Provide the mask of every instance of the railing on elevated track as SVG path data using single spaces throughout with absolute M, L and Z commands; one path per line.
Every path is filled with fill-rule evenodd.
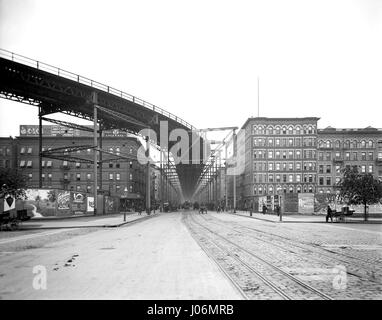
M 93 80 L 42 62 L 20 55 L 4 49 L 0 49 L 0 57 L 16 62 L 59 76 L 103 91 L 133 102 L 165 116 L 185 126 L 192 131 L 196 131 L 197 129 L 186 121 L 163 109 L 135 96 Z

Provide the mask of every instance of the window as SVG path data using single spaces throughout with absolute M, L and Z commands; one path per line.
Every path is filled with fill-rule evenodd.
M 313 190 L 312 186 L 309 186 L 308 191 L 310 193 L 314 192 L 313 191 Z
M 33 177 L 32 173 L 29 173 L 28 176 L 29 179 L 31 180 Z
M 348 140 L 346 140 L 344 144 L 344 148 L 346 149 L 350 149 L 350 141 Z
M 345 155 L 345 160 L 348 161 L 350 160 L 350 152 L 346 152 Z
M 43 169 L 45 166 L 45 161 L 43 161 L 45 160 L 41 161 L 41 165 Z
M 364 161 L 366 160 L 366 152 L 362 152 L 361 155 L 361 160 Z
M 273 158 L 273 151 L 269 151 L 268 154 L 268 158 L 271 159 Z
M 76 180 L 79 181 L 81 180 L 81 175 L 82 174 L 78 173 L 76 175 Z
M 268 177 L 268 181 L 269 183 L 273 183 L 274 182 L 273 179 L 273 174 L 269 174 Z
M 284 162 L 283 165 L 282 169 L 283 167 L 283 171 L 286 171 L 287 169 L 287 163 Z
M 301 176 L 302 175 L 298 174 L 296 176 L 296 182 L 301 182 Z
M 120 180 L 120 174 L 118 173 L 116 173 L 116 180 Z
M 276 182 L 279 183 L 280 181 L 280 177 L 281 179 L 280 175 L 276 175 Z
M 361 148 L 366 148 L 366 141 L 362 140 L 364 141 L 361 141 Z
M 299 170 L 297 171 L 301 170 L 301 162 L 296 162 L 296 170 Z
M 109 162 L 109 168 L 113 168 L 113 163 L 111 162 Z
M 335 144 L 335 148 L 338 149 L 340 149 L 340 141 L 338 140 L 336 140 Z
M 68 161 L 63 161 L 63 166 L 66 167 L 68 166 Z
M 368 155 L 368 160 L 371 161 L 372 161 L 374 156 L 373 152 L 369 152 Z
M 369 165 L 368 167 L 368 171 L 369 173 L 373 173 L 373 165 Z
M 27 161 L 27 166 L 28 168 L 32 168 L 32 161 L 28 160 L 30 161 Z
M 64 173 L 63 178 L 65 179 L 63 180 L 68 180 L 68 173 Z
M 268 169 L 269 171 L 273 171 L 273 163 L 269 163 L 268 165 Z
M 41 175 L 42 181 L 46 180 L 45 179 L 45 174 L 43 172 Z
M 283 174 L 283 181 L 284 183 L 287 182 L 287 175 L 285 174 Z
M 287 130 L 286 127 L 283 127 L 282 130 L 282 134 L 285 134 L 283 135 L 287 134 Z
M 120 163 L 118 163 L 120 162 L 116 163 L 116 168 L 118 168 L 119 170 L 120 166 Z
M 275 153 L 276 159 L 280 159 L 280 151 L 276 151 Z
M 52 167 L 52 161 L 47 161 L 47 167 L 50 168 Z
M 319 160 L 323 161 L 323 152 L 319 152 L 318 154 L 319 156 Z
M 373 141 L 371 140 L 368 141 L 368 146 L 369 148 L 373 148 Z
M 133 187 L 131 184 L 129 187 L 129 192 L 132 193 L 133 191 Z
M 295 145 L 296 147 L 300 147 L 301 145 L 301 139 L 300 138 L 296 138 L 295 141 Z
M 331 148 L 331 141 L 327 140 L 329 141 L 326 141 L 326 148 Z
M 120 186 L 118 185 L 116 185 L 116 192 L 119 192 L 120 190 Z
M 276 142 L 276 146 L 280 146 L 280 139 L 276 139 L 275 142 Z
M 329 161 L 331 160 L 331 154 L 332 153 L 328 152 L 326 154 L 326 160 Z
M 273 194 L 273 187 L 271 186 L 270 185 L 268 189 L 270 194 Z
M 87 173 L 87 180 L 91 180 L 91 173 Z
M 337 174 L 341 173 L 340 172 L 340 166 L 338 165 L 336 165 L 335 168 Z
M 52 180 L 52 173 L 48 173 L 48 180 Z
M 331 165 L 326 165 L 326 173 L 331 173 Z
M 293 186 L 290 186 L 289 189 L 289 193 L 293 193 L 294 191 L 294 190 Z
M 25 152 L 25 147 L 22 147 L 20 150 L 20 154 L 24 154 Z
M 293 133 L 293 128 L 291 125 L 288 129 L 288 134 L 292 135 Z M 293 139 L 292 140 L 293 142 Z
M 27 153 L 30 154 L 32 154 L 32 148 L 30 147 L 28 147 Z
M 309 182 L 313 182 L 313 176 L 310 174 L 308 177 L 309 181 L 308 179 Z
M 297 193 L 301 193 L 301 186 L 297 186 Z
M 91 193 L 91 186 L 88 185 L 86 188 L 86 191 L 89 193 Z
M 119 155 L 120 155 L 120 149 L 118 146 L 116 149 L 116 154 Z
M 131 155 L 133 152 L 133 148 L 130 147 L 129 152 Z
M 273 146 L 273 139 L 268 139 L 268 146 Z
M 357 152 L 353 152 L 353 158 L 352 159 L 353 161 L 357 161 Z
M 324 185 L 324 178 L 323 177 L 319 177 L 319 185 Z
M 289 163 L 288 165 L 289 167 L 289 171 L 293 171 L 293 163 Z
M 20 161 L 20 166 L 21 168 L 25 167 L 25 163 L 27 163 L 23 160 Z
M 113 180 L 114 178 L 114 177 L 113 173 L 109 173 L 109 180 Z
M 131 160 L 129 163 L 129 168 L 132 168 L 133 164 Z
M 324 168 L 323 170 L 324 166 L 323 165 L 319 165 L 319 173 L 323 173 L 323 172 Z
M 331 177 L 326 177 L 326 185 L 331 185 Z
M 133 180 L 133 176 L 130 172 L 129 176 L 129 180 L 132 181 Z
M 288 157 L 289 159 L 293 159 L 293 151 L 288 151 Z
M 80 168 L 81 167 L 81 163 L 80 162 L 76 162 L 76 168 Z
M 282 158 L 285 159 L 287 158 L 286 153 L 286 151 L 283 151 L 282 154 Z
M 293 182 L 293 174 L 290 174 L 289 176 L 289 180 L 287 181 L 292 182 Z

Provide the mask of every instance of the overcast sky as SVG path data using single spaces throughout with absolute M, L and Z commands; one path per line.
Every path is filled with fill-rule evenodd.
M 382 1 L 375 0 L 313 1 L 220 1 L 142 0 L 136 1 L 0 0 L 0 47 L 62 68 L 104 83 L 146 100 L 179 116 L 199 128 L 226 126 L 241 126 L 249 116 L 257 116 L 257 78 L 260 77 L 260 116 L 273 117 L 296 117 L 313 116 L 320 117 L 319 127 L 382 127 Z M 0 136 L 19 135 L 19 124 L 38 124 L 36 108 L 0 99 Z

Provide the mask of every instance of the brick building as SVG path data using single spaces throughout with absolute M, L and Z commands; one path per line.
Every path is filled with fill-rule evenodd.
M 29 188 L 39 188 L 39 142 L 37 126 L 20 126 L 20 136 L 13 138 L 0 138 L 0 167 L 16 167 L 22 170 L 29 178 Z M 144 197 L 146 180 L 145 175 L 146 168 L 134 160 L 121 159 L 102 163 L 102 187 L 98 191 L 115 196 L 126 196 L 133 199 L 139 199 Z M 94 171 L 92 163 L 71 162 L 64 160 L 59 160 L 48 158 L 42 158 L 42 187 L 86 192 L 93 193 L 93 179 Z M 67 128 L 59 126 L 43 126 L 42 150 L 44 151 L 56 148 L 72 146 L 93 146 L 93 141 L 92 133 Z M 103 131 L 102 148 L 116 154 L 124 154 L 136 157 L 137 151 L 141 144 L 137 138 L 119 130 Z M 89 148 L 70 153 L 64 151 L 62 155 L 72 155 L 91 160 L 93 159 L 93 150 Z
M 257 117 L 248 119 L 242 127 L 245 133 L 245 170 L 236 176 L 236 182 L 237 208 L 249 207 L 256 198 L 260 197 L 280 194 L 309 193 L 334 193 L 333 185 L 339 180 L 341 167 L 347 165 L 357 165 L 360 171 L 365 173 L 369 172 L 382 179 L 382 130 L 370 127 L 363 129 L 337 129 L 329 127 L 325 129 L 317 129 L 318 118 L 314 117 L 294 118 L 275 118 Z M 227 188 L 228 197 L 232 203 L 232 177 Z

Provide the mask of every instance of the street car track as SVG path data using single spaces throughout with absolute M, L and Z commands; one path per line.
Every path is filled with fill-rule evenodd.
M 242 224 L 235 223 L 235 227 L 258 232 L 267 236 L 282 238 L 284 241 L 287 240 L 291 243 L 291 246 L 299 248 L 304 251 L 308 251 L 311 253 L 320 255 L 322 257 L 318 257 L 313 255 L 309 255 L 309 259 L 322 263 L 324 258 L 328 264 L 333 264 L 333 260 L 346 264 L 347 273 L 353 276 L 357 277 L 361 279 L 365 279 L 373 282 L 381 284 L 382 282 L 372 278 L 364 276 L 353 270 L 355 261 L 348 260 L 340 257 L 334 257 L 322 251 L 327 251 L 332 253 L 351 258 L 358 260 L 357 263 L 362 262 L 362 268 L 359 269 L 367 270 L 369 274 L 373 274 L 374 270 L 370 269 L 370 262 L 366 260 L 356 257 L 351 256 L 322 248 L 317 247 L 305 243 L 301 243 L 294 240 L 271 233 L 268 233 L 262 230 L 254 228 L 241 225 Z M 279 243 L 275 244 L 275 239 L 268 240 L 256 236 L 252 233 L 247 235 L 254 239 L 261 241 L 270 245 L 289 252 L 292 252 L 301 257 L 308 259 L 301 252 L 297 252 L 289 247 Z M 230 230 L 240 234 L 240 232 L 231 227 L 227 226 L 224 222 L 220 220 L 215 218 L 213 222 L 214 223 L 218 222 L 218 224 Z M 202 217 L 205 221 L 209 221 L 206 217 Z
M 204 235 L 214 246 L 219 248 L 223 252 L 231 257 L 239 263 L 244 266 L 252 273 L 262 280 L 265 284 L 274 290 L 281 298 L 290 300 L 295 299 L 301 299 L 301 297 L 292 294 L 281 288 L 282 286 L 274 281 L 271 280 L 253 267 L 247 262 L 236 254 L 232 254 L 232 250 L 231 250 L 217 241 L 216 238 L 233 247 L 238 251 L 246 254 L 263 264 L 277 271 L 278 275 L 281 275 L 296 284 L 302 289 L 309 292 L 309 294 L 313 294 L 317 298 L 327 300 L 332 300 L 334 299 L 324 293 L 276 266 L 268 261 L 258 256 L 239 245 L 233 242 L 227 238 L 196 221 L 194 217 L 189 214 L 185 220 L 188 224 L 190 229 L 192 228 L 189 223 L 190 220 L 199 227 L 207 231 Z M 215 239 L 212 239 L 211 235 L 215 236 Z M 200 241 L 198 241 L 199 245 Z

